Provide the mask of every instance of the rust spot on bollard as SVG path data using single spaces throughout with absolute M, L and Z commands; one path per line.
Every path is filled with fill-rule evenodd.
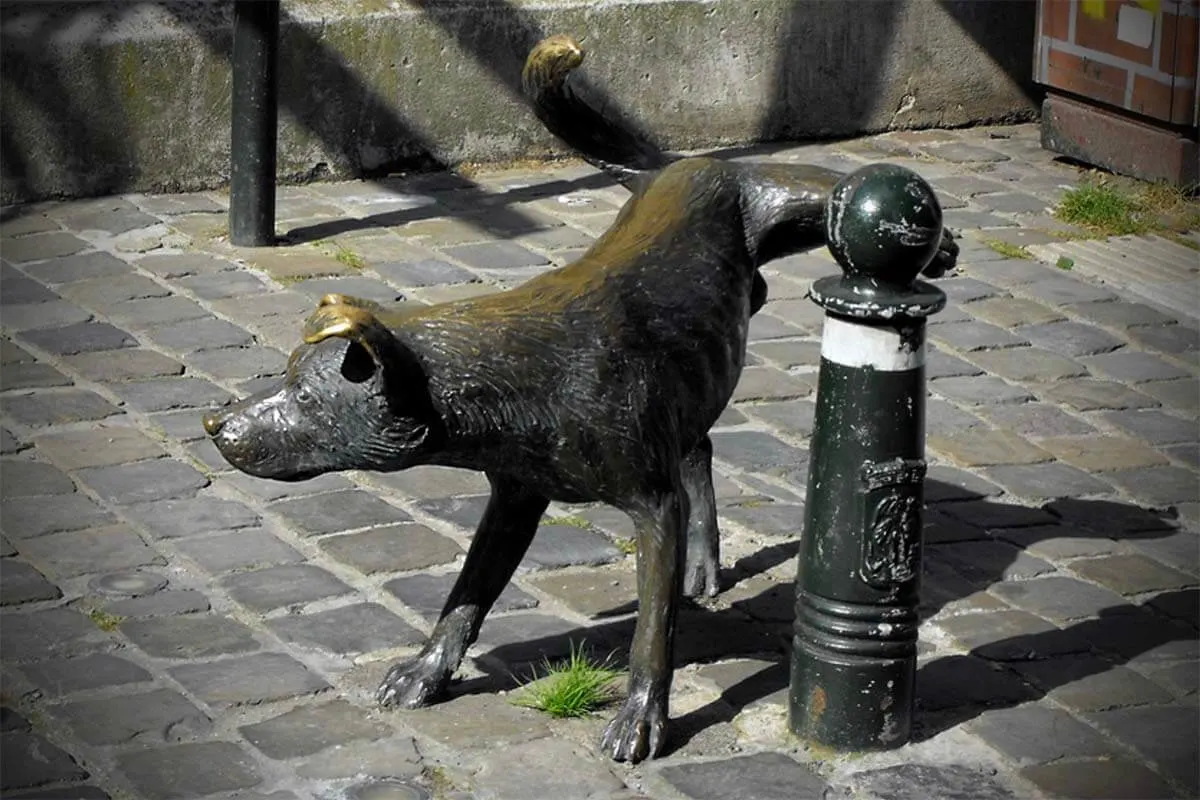
M 826 709 L 827 701 L 826 693 L 823 687 L 817 686 L 813 688 L 810 696 L 809 709 L 810 720 L 813 724 L 818 722 Z

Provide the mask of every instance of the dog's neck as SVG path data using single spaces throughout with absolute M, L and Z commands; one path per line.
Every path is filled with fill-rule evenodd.
M 757 267 L 771 260 L 818 246 L 825 242 L 823 214 L 830 191 L 842 174 L 819 167 L 803 167 L 791 164 L 740 164 L 741 203 L 747 248 Z

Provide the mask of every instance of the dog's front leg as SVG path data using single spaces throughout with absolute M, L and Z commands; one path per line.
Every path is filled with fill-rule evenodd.
M 470 644 L 474 642 L 486 614 L 509 581 L 532 540 L 549 500 L 511 479 L 489 476 L 492 488 L 490 500 L 470 546 L 463 568 L 448 598 L 440 618 L 426 645 L 415 659 L 391 667 L 378 690 L 377 698 L 381 705 L 414 708 L 424 705 L 444 691 Z
M 637 557 L 638 615 L 631 653 L 628 697 L 603 734 L 602 747 L 616 760 L 636 762 L 656 756 L 663 747 L 668 717 L 668 702 L 673 666 L 674 629 L 680 586 L 681 543 L 687 512 L 687 498 L 680 487 L 629 511 L 636 524 L 638 550 Z
M 719 589 L 719 534 L 714 491 L 712 481 L 712 446 L 710 438 L 706 435 L 697 446 L 685 456 L 681 464 L 682 481 L 687 495 L 688 507 L 686 522 L 686 554 L 682 590 L 687 597 L 715 596 Z

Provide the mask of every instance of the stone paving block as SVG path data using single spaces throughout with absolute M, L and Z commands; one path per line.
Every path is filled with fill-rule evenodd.
M 1000 378 L 986 375 L 978 376 L 948 377 L 929 382 L 930 391 L 947 399 L 969 405 L 987 405 L 1013 403 L 1022 403 L 1033 398 L 1025 389 L 1008 383 Z
M 82 212 L 74 212 L 75 206 L 70 205 L 62 207 L 71 210 L 62 216 L 67 226 L 79 230 L 98 230 L 114 235 L 154 225 L 160 222 L 157 218 L 143 212 L 129 202 L 119 198 L 113 197 L 100 199 L 93 203 L 87 204 Z
M 351 268 L 332 257 L 311 248 L 297 249 L 271 248 L 259 248 L 254 251 L 250 261 L 253 266 L 265 272 L 272 278 L 283 283 L 310 277 L 352 274 Z
M 164 564 L 164 559 L 158 552 L 147 546 L 135 532 L 123 524 L 118 524 L 70 532 L 54 533 L 27 540 L 22 544 L 22 554 L 43 567 L 50 576 L 58 579 L 93 573 L 114 571 L 155 564 Z
M 385 572 L 412 571 L 450 562 L 462 554 L 462 550 L 456 543 L 419 524 L 414 523 L 377 528 L 360 533 L 327 537 L 320 540 L 321 549 L 335 559 L 368 575 Z
M 1138 390 L 1156 399 L 1166 406 L 1191 415 L 1195 418 L 1200 407 L 1200 381 L 1192 377 L 1178 379 L 1146 382 L 1138 385 Z
M 1019 192 L 1003 192 L 975 198 L 975 202 L 983 207 L 995 212 L 1028 215 L 1046 213 L 1051 206 L 1045 200 L 1032 195 Z
M 797 538 L 802 527 L 804 512 L 803 505 L 779 503 L 768 503 L 748 506 L 730 506 L 723 511 L 721 516 L 738 524 L 758 535 L 773 537 Z
M 175 546 L 209 574 L 219 574 L 233 570 L 301 562 L 305 557 L 270 533 L 260 530 L 242 530 L 232 533 L 180 541 Z
M 1027 679 L 1046 692 L 1048 697 L 1054 701 L 1076 711 L 1092 711 L 1113 708 L 1171 702 L 1171 694 L 1143 676 L 1127 667 L 1116 665 L 1092 655 L 1080 655 L 1014 664 L 1013 667 Z
M 253 655 L 230 658 L 212 662 L 182 665 L 167 670 L 171 676 L 205 703 L 214 707 L 254 704 L 319 693 L 331 687 L 326 681 L 289 656 L 279 653 L 262 653 Z
M 1195 578 L 1183 572 L 1170 568 L 1140 554 L 1118 554 L 1100 558 L 1084 559 L 1071 562 L 1068 569 L 1083 579 L 1098 583 L 1124 595 L 1144 594 L 1150 592 L 1181 588 L 1195 583 Z
M 45 260 L 77 253 L 89 246 L 87 242 L 71 234 L 59 231 L 28 235 L 6 240 L 4 244 L 4 257 L 14 263 Z
M 1131 542 L 1136 549 L 1149 555 L 1163 564 L 1195 574 L 1200 574 L 1200 534 L 1193 530 L 1164 531 L 1151 537 L 1144 537 Z
M 991 587 L 991 592 L 1016 607 L 1060 623 L 1104 613 L 1117 613 L 1124 605 L 1130 613 L 1134 611 L 1118 593 L 1065 576 L 1049 575 L 1035 580 L 999 583 Z
M 792 341 L 764 341 L 753 344 L 750 348 L 751 352 L 776 363 L 786 369 L 799 366 L 818 367 L 820 360 L 820 343 L 806 340 L 796 340 Z
M 938 506 L 939 511 L 977 526 L 992 530 L 1056 523 L 1059 519 L 1043 509 L 992 500 L 948 502 Z
M 79 470 L 76 475 L 103 499 L 117 505 L 126 505 L 191 495 L 209 484 L 209 480 L 193 468 L 174 459 L 155 459 L 128 464 L 94 467 Z
M 1174 781 L 1183 786 L 1191 796 L 1200 792 L 1200 775 L 1197 770 L 1196 743 L 1200 738 L 1200 717 L 1196 714 L 1194 705 L 1166 705 L 1137 708 L 1116 709 L 1085 714 L 1085 719 L 1105 731 L 1149 760 Z
M 111 320 L 132 330 L 141 331 L 151 329 L 157 326 L 184 322 L 209 317 L 209 311 L 191 299 L 177 295 L 172 297 L 139 299 L 119 303 L 107 309 L 105 315 Z
M 89 777 L 89 772 L 77 763 L 69 754 L 39 735 L 27 732 L 11 732 L 0 736 L 0 760 L 5 766 L 4 773 L 0 780 L 0 788 L 4 789 L 7 797 L 10 789 L 39 786 L 49 783 L 81 780 Z
M 189 408 L 205 409 L 222 405 L 232 399 L 230 393 L 206 380 L 192 377 L 160 378 L 110 385 L 110 389 L 122 399 L 125 405 L 144 413 Z
M 548 263 L 545 257 L 514 243 L 501 241 L 441 247 L 446 254 L 470 267 L 485 269 L 507 269 L 519 267 L 543 265 Z
M 815 402 L 769 402 L 747 405 L 742 410 L 752 418 L 760 420 L 785 433 L 798 438 L 806 438 L 812 434 L 815 412 Z
M 979 736 L 987 744 L 1021 766 L 1052 762 L 1067 758 L 1102 757 L 1120 755 L 1118 747 L 1091 728 L 1062 710 L 1036 704 L 1027 704 L 1014 708 L 989 710 L 967 723 L 966 729 Z
M 175 283 L 202 300 L 217 300 L 238 297 L 261 295 L 270 292 L 272 288 L 256 276 L 242 272 L 229 273 L 225 272 L 213 272 L 215 273 L 198 274 L 177 278 Z
M 433 286 L 415 289 L 405 295 L 410 298 L 426 304 L 435 304 L 460 300 L 495 294 L 501 288 L 494 283 L 473 282 L 448 286 Z
M 934 712 L 966 706 L 991 705 L 1013 705 L 1038 698 L 1036 693 L 1005 667 L 970 655 L 953 655 L 935 659 L 918 667 L 916 679 L 916 708 L 926 712 Z
M 990 298 L 1002 293 L 1001 289 L 984 281 L 968 277 L 950 277 L 938 281 L 937 286 L 945 292 L 950 305 L 955 306 L 972 303 L 986 298 Z
M 1024 528 L 1010 528 L 995 532 L 1000 539 L 1024 548 L 1029 555 L 1052 561 L 1125 552 L 1124 546 L 1113 539 L 1097 535 L 1089 531 L 1067 525 L 1037 525 Z
M 250 788 L 259 785 L 263 779 L 255 760 L 235 743 L 214 741 L 176 745 L 169 747 L 129 752 L 117 756 L 116 761 L 118 767 L 141 794 L 149 800 L 169 800 Z
M 243 726 L 238 728 L 248 741 L 261 752 L 272 759 L 286 759 L 310 756 L 331 747 L 380 739 L 393 732 L 391 728 L 370 718 L 368 711 L 354 706 L 342 699 L 322 705 L 297 708 L 259 723 Z
M 105 383 L 181 375 L 185 367 L 181 363 L 156 351 L 142 348 L 128 348 L 70 356 L 63 359 L 64 364 L 85 379 Z
M 1067 378 L 1087 375 L 1086 367 L 1072 359 L 1035 347 L 1016 347 L 1012 348 L 975 352 L 970 354 L 971 360 L 988 372 L 1013 382 L 1052 382 Z
M 266 502 L 271 502 L 285 498 L 302 496 L 348 489 L 354 486 L 344 476 L 333 473 L 323 475 L 303 481 L 295 482 L 278 481 L 253 477 L 244 473 L 237 472 L 221 478 L 222 483 L 233 486 L 243 493 Z M 195 415 L 189 415 L 193 420 Z
M 943 221 L 946 226 L 955 230 L 990 229 L 1017 225 L 1014 221 L 1008 219 L 986 211 L 969 208 L 952 208 L 945 211 L 943 215 Z
M 232 472 L 234 468 L 228 463 L 210 439 L 201 439 L 190 444 L 185 448 L 187 456 L 205 472 L 209 474 Z
M 23 338 L 34 345 L 56 355 L 69 355 L 132 347 L 137 346 L 137 341 L 126 332 L 107 323 L 97 322 L 83 322 L 59 328 L 26 331 L 21 334 Z
M 1185 623 L 1194 629 L 1200 628 L 1200 590 L 1192 589 L 1186 589 L 1178 591 L 1164 592 L 1152 597 L 1146 604 L 1159 613 L 1165 616 Z
M 587 647 L 598 652 L 607 652 L 616 647 L 625 646 L 630 632 L 626 630 L 623 636 L 619 631 L 581 628 L 575 624 L 559 617 L 540 613 L 489 615 L 481 628 L 478 643 L 479 648 L 509 666 L 536 663 L 542 665 L 545 659 L 567 658 L 573 647 Z
M 810 335 L 819 333 L 823 329 L 825 314 L 821 308 L 809 300 L 768 300 L 764 312 L 773 316 L 789 324 L 800 328 Z M 831 271 L 837 269 L 836 265 L 831 265 Z
M 233 500 L 208 497 L 197 497 L 174 500 L 165 500 L 131 506 L 124 510 L 125 515 L 157 539 L 175 539 L 179 537 L 252 527 L 260 522 L 258 512 Z
M 756 431 L 739 431 L 737 432 L 719 432 L 711 435 L 715 457 L 744 469 L 772 474 L 788 473 L 796 469 L 801 464 L 806 464 L 808 460 L 808 452 L 791 446 L 770 435 Z
M 432 498 L 447 498 L 460 495 L 477 495 L 489 493 L 489 484 L 485 475 L 474 471 L 436 466 L 419 466 L 392 473 L 372 473 L 366 476 L 371 484 L 384 487 L 390 491 L 399 492 L 413 499 Z
M 272 348 L 255 346 L 236 348 L 223 348 L 192 353 L 188 358 L 189 365 L 220 380 L 235 380 L 265 376 L 283 375 L 286 367 L 286 356 Z
M 388 262 L 373 264 L 371 269 L 387 281 L 400 287 L 420 287 L 472 282 L 477 280 L 475 274 L 461 267 L 439 259 L 424 259 L 416 261 Z
M 40 233 L 59 230 L 59 225 L 45 210 L 37 211 L 26 205 L 20 213 L 13 214 L 0 223 L 0 237 L 6 240 L 33 233 Z
M 25 363 L 32 362 L 36 360 L 34 356 L 8 339 L 0 339 L 0 364 Z
M 1147 381 L 1166 380 L 1187 377 L 1189 372 L 1151 353 L 1137 350 L 1122 349 L 1117 351 L 1099 354 L 1080 359 L 1091 371 L 1099 376 L 1123 382 L 1138 383 Z
M 459 497 L 436 498 L 428 500 L 419 500 L 417 504 L 423 512 L 452 523 L 461 529 L 471 532 L 475 530 L 481 519 L 488 502 L 488 496 L 475 495 Z
M 942 513 L 936 510 L 927 508 L 922 516 L 923 528 L 923 542 L 927 545 L 944 544 L 954 542 L 983 540 L 989 536 L 983 529 Z
M 594 619 L 625 614 L 636 609 L 636 577 L 632 570 L 590 569 L 585 571 L 557 572 L 529 579 L 527 583 L 548 594 L 577 612 Z
M 94 625 L 90 619 L 77 611 L 63 608 L 56 608 L 37 612 L 6 614 L 0 616 L 0 625 L 4 630 L 5 661 L 25 661 L 106 649 L 112 645 L 112 637 Z
M 154 327 L 147 331 L 147 336 L 160 345 L 168 349 L 187 354 L 200 350 L 247 346 L 253 343 L 254 337 L 247 331 L 223 320 L 211 317 L 188 320 Z
M 1044 398 L 1070 407 L 1078 411 L 1086 411 L 1153 407 L 1159 405 L 1157 401 L 1120 383 L 1086 378 L 1074 378 L 1062 380 L 1044 388 L 1041 392 Z
M 209 611 L 211 606 L 208 600 L 201 592 L 193 590 L 171 590 L 157 592 L 151 595 L 131 598 L 109 603 L 103 608 L 105 612 L 124 619 L 137 619 L 199 613 Z
M 1099 500 L 1077 500 L 1065 498 L 1046 505 L 1046 509 L 1067 523 L 1113 537 L 1128 538 L 1128 534 L 1140 532 L 1156 532 L 1155 535 L 1165 535 L 1176 527 L 1175 514 L 1169 511 L 1138 507 L 1127 503 Z
M 1014 495 L 1028 499 L 1046 499 L 1110 494 L 1113 490 L 1111 485 L 1081 469 L 1057 462 L 1007 465 L 992 466 L 984 471 L 987 477 Z
M 518 707 L 505 698 L 492 694 L 464 694 L 432 708 L 419 709 L 405 714 L 405 723 L 419 733 L 443 744 L 470 751 L 493 750 L 529 741 L 543 739 L 551 735 L 545 715 L 531 709 Z
M 963 433 L 973 428 L 986 427 L 982 420 L 977 416 L 939 398 L 933 397 L 928 400 L 926 410 L 926 430 L 930 435 L 947 436 Z
M 96 393 L 79 389 L 69 389 L 63 391 L 41 392 L 5 397 L 5 413 L 23 425 L 33 428 L 102 419 L 120 413 L 120 409 Z
M 207 434 L 203 431 L 201 416 L 193 409 L 188 409 L 179 411 L 156 413 L 148 416 L 149 424 L 163 433 L 169 439 L 185 442 L 206 438 Z
M 92 500 L 82 493 L 56 496 L 53 503 L 47 503 L 43 497 L 10 499 L 0 505 L 0 528 L 12 539 L 21 540 L 52 533 L 100 526 L 117 521 L 113 516 L 96 505 Z
M 730 402 L 740 402 L 750 400 L 778 400 L 793 399 L 808 395 L 814 390 L 809 381 L 772 367 L 761 366 L 744 368 Z
M 1054 571 L 1054 567 L 1041 559 L 1029 555 L 1004 541 L 964 541 L 933 546 L 927 549 L 927 556 L 945 561 L 966 578 L 984 586 L 1003 580 L 1023 580 Z
M 800 327 L 793 326 L 777 318 L 764 314 L 757 314 L 751 318 L 748 333 L 748 341 L 752 343 L 799 336 L 806 334 L 806 330 Z
M 92 745 L 111 745 L 131 743 L 146 744 L 177 741 L 195 736 L 204 736 L 211 730 L 212 722 L 204 713 L 177 691 L 159 689 L 145 693 L 121 695 L 109 698 L 80 700 L 51 708 L 52 713 L 67 723 L 81 740 Z
M 5 795 L 12 800 L 111 800 L 110 795 L 101 789 L 92 786 L 76 784 L 72 784 L 67 786 L 50 789 L 33 789 Z
M 1049 322 L 1063 319 L 1063 315 L 1055 309 L 1034 301 L 1022 298 L 1004 296 L 1002 297 L 989 297 L 970 303 L 964 307 L 967 313 L 984 321 L 1003 328 Z
M 931 434 L 927 440 L 928 447 L 947 456 L 959 464 L 970 467 L 991 465 L 1030 464 L 1047 461 L 1051 458 L 1050 454 L 1009 431 L 975 427 L 955 435 Z
M 14 459 L 4 461 L 0 467 L 0 476 L 3 480 L 0 484 L 0 498 L 7 500 L 14 498 L 49 495 L 61 495 L 75 492 L 75 486 L 70 477 L 53 466 L 45 463 Z
M 1139 326 L 1128 329 L 1127 334 L 1134 343 L 1146 349 L 1177 355 L 1200 348 L 1200 335 L 1194 329 L 1177 325 L 1168 325 Z
M 1037 402 L 1029 402 L 1013 405 L 984 406 L 978 408 L 978 413 L 995 427 L 1025 437 L 1033 438 L 1041 447 L 1042 437 L 1081 437 L 1096 441 L 1101 438 L 1094 427 L 1077 417 L 1067 413 L 1055 406 Z M 1058 451 L 1043 447 L 1057 456 Z M 1095 438 L 1082 436 L 1085 434 L 1096 434 Z
M 50 582 L 35 568 L 24 562 L 5 557 L 0 559 L 0 606 L 18 605 L 23 603 L 58 599 L 63 595 L 57 586 Z
M 1166 666 L 1144 668 L 1146 675 L 1175 694 L 1180 699 L 1197 694 L 1200 690 L 1200 675 L 1195 668 L 1195 664 L 1184 661 L 1170 664 Z
M 0 455 L 12 455 L 28 448 L 29 444 L 19 439 L 15 436 L 6 428 L 0 428 Z
M 10 331 L 20 331 L 49 328 L 59 328 L 79 323 L 87 322 L 93 319 L 92 313 L 70 302 L 55 300 L 28 305 L 8 305 L 12 298 L 9 294 L 10 287 L 5 283 L 4 294 L 0 294 L 0 301 L 3 301 L 4 327 Z
M 260 648 L 250 628 L 230 618 L 211 615 L 187 615 L 129 620 L 121 624 L 121 631 L 136 645 L 149 655 L 158 658 L 189 659 L 248 652 Z
M 306 537 L 404 521 L 410 519 L 405 512 L 366 492 L 359 490 L 350 490 L 275 502 L 269 508 Z
M 1030 283 L 1021 285 L 1018 290 L 1021 294 L 1053 307 L 1068 305 L 1082 304 L 1116 300 L 1116 294 L 1092 284 L 1061 274 L 1046 274 L 1051 272 L 1043 267 L 1043 276 Z
M 254 611 L 265 612 L 281 607 L 311 602 L 321 599 L 343 595 L 353 591 L 349 586 L 325 570 L 309 564 L 286 564 L 252 571 L 235 573 L 226 577 L 221 583 L 234 599 Z
M 6 264 L 0 275 L 0 281 L 3 285 L 0 291 L 0 306 L 4 306 L 6 317 L 10 309 L 25 307 L 33 308 L 35 313 L 42 306 L 62 299 L 60 295 L 14 269 L 9 269 Z M 6 318 L 6 328 L 9 322 Z
M 458 576 L 454 573 L 437 575 L 421 574 L 393 579 L 382 586 L 406 606 L 432 622 L 439 617 L 449 594 Z M 539 601 L 510 582 L 502 591 L 489 613 L 494 614 L 537 607 Z
M 1073 315 L 1096 324 L 1119 329 L 1143 326 L 1156 326 L 1173 324 L 1175 320 L 1147 305 L 1122 301 L 1111 302 L 1088 302 L 1067 306 L 1067 310 Z
M 712 761 L 686 764 L 668 765 L 657 769 L 657 777 L 671 785 L 673 789 L 693 800 L 716 800 L 733 796 L 746 800 L 776 800 L 783 797 L 821 797 L 829 790 L 828 784 L 817 772 L 781 753 L 766 752 Z
M 313 278 L 296 283 L 291 289 L 309 297 L 314 305 L 324 296 L 333 293 L 375 301 L 389 307 L 396 305 L 404 300 L 404 295 L 392 287 L 376 279 L 360 276 L 349 276 L 345 277 Z
M 0 366 L 0 385 L 6 390 L 17 390 L 64 386 L 72 385 L 72 380 L 58 370 L 48 364 L 19 362 Z
M 1184 468 L 1172 466 L 1152 466 L 1117 470 L 1106 474 L 1105 478 L 1143 503 L 1160 507 L 1187 501 L 1194 501 L 1197 496 L 1198 477 L 1196 472 Z
M 1200 441 L 1200 426 L 1195 419 L 1183 419 L 1161 410 L 1122 410 L 1103 414 L 1103 420 L 1127 431 L 1138 438 L 1156 445 L 1184 442 Z
M 295 319 L 299 332 L 300 320 L 313 310 L 314 306 L 310 298 L 291 291 L 275 291 L 264 295 L 253 295 L 249 297 L 210 301 L 209 306 L 219 313 L 235 320 L 260 320 L 264 318 L 279 316 Z
M 92 252 L 76 255 L 70 255 L 36 264 L 31 264 L 24 267 L 25 272 L 38 280 L 51 284 L 65 284 L 77 281 L 98 278 L 117 277 L 130 274 L 134 270 L 127 263 L 106 252 Z M 5 256 L 10 256 L 6 251 Z
M 41 662 L 23 666 L 20 671 L 35 685 L 49 696 L 54 697 L 82 691 L 147 682 L 153 680 L 153 676 L 143 668 L 123 658 L 105 653 L 97 653 L 74 658 Z
M 1162 448 L 1163 452 L 1172 459 L 1188 467 L 1195 469 L 1200 469 L 1200 443 L 1187 443 Z
M 352 658 L 368 652 L 419 644 L 425 641 L 425 635 L 382 606 L 374 603 L 360 603 L 319 612 L 299 615 L 288 615 L 270 620 L 266 625 L 284 641 L 304 647 L 321 649 L 337 655 Z
M 155 297 L 165 297 L 173 294 L 169 288 L 148 277 L 139 274 L 132 273 L 116 276 L 110 276 L 79 281 L 62 286 L 59 290 L 62 295 L 82 306 L 101 311 L 121 302 L 136 299 Z
M 146 255 L 135 262 L 137 267 L 163 278 L 170 279 L 196 275 L 215 275 L 236 269 L 237 265 L 228 260 L 204 253 L 179 253 L 167 255 Z M 224 278 L 236 284 L 238 280 L 237 276 L 225 274 Z
M 1089 356 L 1113 351 L 1125 344 L 1122 340 L 1094 326 L 1070 321 L 1059 321 L 1039 324 L 1021 326 L 1018 333 L 1027 338 L 1037 346 L 1049 351 L 1070 357 Z
M 517 569 L 518 574 L 537 570 L 554 569 L 570 566 L 595 566 L 619 560 L 623 555 L 606 536 L 592 530 L 569 525 L 542 524 Z
M 1168 620 L 1151 611 L 1135 606 L 1124 606 L 1095 620 L 1090 620 L 1077 626 L 1098 652 L 1126 663 L 1131 667 L 1143 670 L 1166 663 L 1184 661 L 1196 662 L 1200 657 L 1200 644 L 1193 626 L 1174 620 Z
M 1015 800 L 1016 796 L 994 777 L 996 770 L 991 768 L 973 768 L 969 766 L 911 763 L 860 772 L 850 777 L 856 796 L 873 800 L 925 800 L 929 798 L 970 798 L 974 800 Z
M 1178 796 L 1165 781 L 1146 766 L 1124 758 L 1082 761 L 1068 761 L 1032 766 L 1021 770 L 1021 776 L 1052 796 L 1076 798 L 1080 800 L 1148 800 Z
M 1121 436 L 1105 436 L 1097 434 L 1090 436 L 1054 436 L 1038 440 L 1039 446 L 1051 453 L 1058 459 L 1090 472 L 1102 472 L 1117 469 L 1156 465 L 1168 463 L 1163 456 L 1138 440 Z
M 1029 344 L 1028 340 L 999 327 L 981 322 L 968 321 L 941 324 L 930 328 L 929 335 L 930 340 L 943 346 L 969 352 L 978 350 L 1014 347 Z

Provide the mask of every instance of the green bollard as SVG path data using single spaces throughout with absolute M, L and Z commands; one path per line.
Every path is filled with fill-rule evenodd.
M 791 731 L 807 741 L 839 751 L 881 750 L 902 746 L 910 737 L 915 683 L 924 478 L 925 320 L 945 306 L 945 293 L 916 277 L 935 255 L 942 237 L 942 212 L 932 188 L 914 172 L 894 165 L 876 163 L 846 176 L 833 190 L 824 215 L 828 246 L 845 274 L 815 281 L 809 296 L 826 310 L 804 524 L 799 561 L 789 704 Z

